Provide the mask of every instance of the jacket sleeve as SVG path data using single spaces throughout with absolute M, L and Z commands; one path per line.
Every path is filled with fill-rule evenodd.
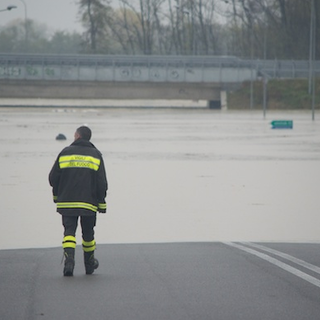
M 61 173 L 61 170 L 59 166 L 59 156 L 58 156 L 49 174 L 49 183 L 52 188 L 53 197 L 53 201 L 56 202 L 57 202 L 58 190 Z
M 105 199 L 107 195 L 108 185 L 105 168 L 104 162 L 102 157 L 101 155 L 101 160 L 99 168 L 97 172 L 98 176 L 97 179 L 97 183 L 98 207 L 98 211 L 101 213 L 106 213 L 107 207 Z

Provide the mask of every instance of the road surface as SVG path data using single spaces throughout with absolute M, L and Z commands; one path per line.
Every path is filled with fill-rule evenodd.
M 319 244 L 268 244 L 207 242 L 203 243 L 131 244 L 106 244 L 98 246 L 97 255 L 100 261 L 100 267 L 92 276 L 84 275 L 81 247 L 76 248 L 76 265 L 74 277 L 63 277 L 61 260 L 62 256 L 62 248 L 4 250 L 0 251 L 0 271 L 1 277 L 0 298 L 0 319 L 5 320 L 67 320 L 71 319 L 84 320 L 88 319 L 103 320 L 193 320 L 197 319 L 224 320 L 252 320 L 263 319 L 270 320 L 319 319 L 320 309 L 320 269 Z

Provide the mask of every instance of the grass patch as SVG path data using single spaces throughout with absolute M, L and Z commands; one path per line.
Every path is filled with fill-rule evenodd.
M 278 109 L 282 110 L 291 109 L 311 109 L 312 101 L 312 97 L 308 92 L 308 80 L 297 80 L 269 80 L 267 88 L 267 109 Z M 250 100 L 251 84 L 249 80 L 248 82 L 244 82 L 238 90 L 228 93 L 228 109 L 250 109 Z M 263 85 L 262 81 L 255 81 L 253 84 L 253 109 L 263 109 Z M 320 79 L 317 79 L 316 84 L 315 109 L 320 109 Z

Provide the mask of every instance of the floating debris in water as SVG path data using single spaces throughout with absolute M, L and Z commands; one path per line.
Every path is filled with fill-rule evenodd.
M 56 140 L 66 140 L 67 139 L 65 135 L 60 133 L 56 136 Z

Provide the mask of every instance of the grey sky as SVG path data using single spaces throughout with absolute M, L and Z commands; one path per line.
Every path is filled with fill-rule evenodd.
M 8 11 L 0 12 L 0 26 L 3 26 L 17 19 L 24 19 L 25 15 L 25 8 L 23 2 L 26 4 L 27 12 L 27 17 L 38 22 L 46 24 L 51 31 L 60 30 L 65 30 L 71 32 L 75 31 L 80 32 L 83 30 L 81 25 L 78 21 L 78 9 L 77 0 L 0 0 L 0 10 L 4 9 L 10 5 L 14 5 L 18 8 Z M 113 7 L 117 6 L 119 0 L 113 0 L 112 3 Z M 132 3 L 136 3 L 136 0 L 132 0 Z M 217 19 L 222 19 L 218 15 Z
M 78 7 L 76 4 L 76 0 L 24 0 L 27 10 L 27 17 L 38 22 L 46 24 L 50 30 L 65 30 L 70 32 L 74 31 L 82 31 L 81 24 L 77 22 L 78 16 Z M 0 0 L 0 10 L 5 8 L 10 5 L 14 5 L 18 8 L 8 11 L 0 12 L 0 26 L 3 26 L 12 21 L 18 19 L 24 19 L 25 15 L 25 8 L 21 0 Z

